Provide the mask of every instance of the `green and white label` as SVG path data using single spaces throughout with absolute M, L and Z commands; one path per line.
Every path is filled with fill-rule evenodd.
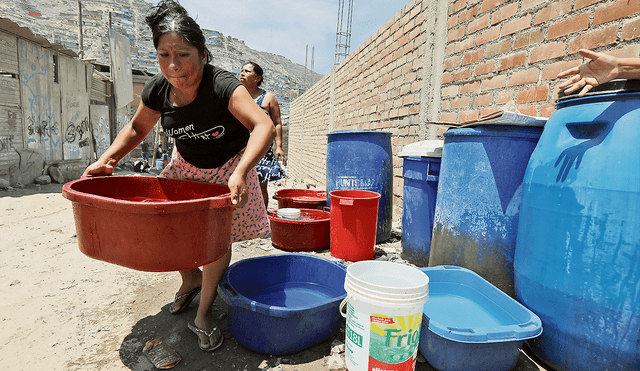
M 351 327 L 347 326 L 346 329 L 346 338 L 352 342 L 355 345 L 361 348 L 363 344 L 362 345 L 363 340 L 363 336 L 352 330 Z

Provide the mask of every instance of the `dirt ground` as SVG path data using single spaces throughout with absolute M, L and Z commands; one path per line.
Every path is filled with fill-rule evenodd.
M 71 205 L 61 194 L 62 184 L 52 184 L 41 186 L 31 185 L 21 189 L 0 190 L 0 354 L 0 364 L 4 370 L 155 370 L 141 351 L 147 340 L 163 340 L 183 358 L 174 370 L 243 370 L 284 371 L 347 370 L 343 364 L 344 354 L 336 353 L 335 345 L 344 342 L 344 326 L 333 338 L 306 350 L 287 356 L 273 356 L 256 353 L 243 347 L 231 336 L 226 322 L 227 306 L 219 296 L 215 303 L 215 312 L 225 338 L 223 346 L 212 354 L 198 350 L 196 336 L 186 326 L 195 315 L 198 297 L 187 311 L 179 315 L 168 314 L 169 305 L 181 281 L 177 273 L 151 273 L 132 270 L 88 258 L 79 251 Z M 269 240 L 258 240 L 233 244 L 233 262 L 252 257 L 284 253 L 271 245 Z M 397 255 L 402 251 L 398 234 L 377 247 L 378 255 Z M 522 351 L 515 371 L 535 371 L 544 370 Z M 430 371 L 434 370 L 422 357 L 416 367 L 416 371 Z M 318 256 L 331 258 L 329 250 L 314 252 Z M 280 188 L 300 188 L 282 182 Z

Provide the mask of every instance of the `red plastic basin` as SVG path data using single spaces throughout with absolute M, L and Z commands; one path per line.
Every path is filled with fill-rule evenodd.
M 278 208 L 320 209 L 321 211 L 326 205 L 327 195 L 325 191 L 320 191 L 304 189 L 282 189 L 277 191 L 272 198 L 278 201 Z
M 270 222 L 272 244 L 281 249 L 287 251 L 314 251 L 329 248 L 330 228 L 330 213 L 321 210 L 313 209 L 301 209 L 301 218 L 295 220 L 279 218 L 276 211 L 269 210 L 268 214 Z
M 142 176 L 107 176 L 82 178 L 63 185 L 63 196 L 72 202 L 72 206 L 80 250 L 88 257 L 142 271 L 177 271 L 205 265 L 222 257 L 230 248 L 231 201 L 228 187 L 201 182 Z

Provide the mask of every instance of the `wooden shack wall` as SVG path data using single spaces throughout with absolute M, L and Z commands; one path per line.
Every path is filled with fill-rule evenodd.
M 54 74 L 55 73 L 52 52 L 36 44 L 26 40 L 18 39 L 18 53 L 20 72 L 20 85 L 22 113 L 26 127 L 25 136 L 25 147 L 42 153 L 45 160 L 62 160 L 62 133 L 59 83 L 55 81 Z
M 0 178 L 9 181 L 13 186 L 17 183 L 27 184 L 43 173 L 47 166 L 58 166 L 67 180 L 79 177 L 92 158 L 94 150 L 89 114 L 91 77 L 93 73 L 92 65 L 8 32 L 0 31 Z
M 2 164 L 16 163 L 20 158 L 16 149 L 22 149 L 23 145 L 23 136 L 22 113 L 20 107 L 20 92 L 17 44 L 17 39 L 4 33 L 0 32 L 0 178 L 4 179 L 8 178 L 9 171 L 8 166 L 2 166 Z
M 87 166 L 91 157 L 92 147 L 91 132 L 89 123 L 90 81 L 87 81 L 87 66 L 81 61 L 75 59 L 60 57 L 60 68 L 61 115 L 62 129 L 64 133 L 63 138 L 63 158 L 66 160 L 78 160 L 85 161 Z

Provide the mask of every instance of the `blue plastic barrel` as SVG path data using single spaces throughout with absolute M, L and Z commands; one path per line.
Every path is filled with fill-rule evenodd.
M 429 262 L 429 266 L 452 265 L 464 267 L 475 272 L 510 296 L 515 297 L 513 281 L 513 259 L 515 251 L 522 183 L 526 166 L 542 132 L 542 127 L 506 125 L 480 125 L 475 127 L 451 129 L 444 133 L 444 143 Z
M 601 370 L 640 370 L 640 82 L 623 80 L 597 86 L 602 89 L 582 98 L 566 97 L 558 102 L 527 168 L 525 176 L 514 266 L 517 299 L 540 317 L 544 325 L 544 333 L 530 344 L 537 355 L 555 369 L 580 371 Z
M 381 242 L 390 238 L 392 226 L 393 167 L 390 132 L 357 130 L 332 131 L 328 135 L 326 170 L 326 186 L 327 196 L 331 192 L 337 190 L 363 190 L 376 192 L 381 194 L 378 211 L 376 237 L 376 242 Z M 331 200 L 327 199 L 327 203 L 329 206 Z
M 403 176 L 404 180 L 403 195 L 402 234 L 401 242 L 403 259 L 418 266 L 424 267 L 428 266 L 431 244 L 431 240 L 441 162 L 442 148 L 443 142 L 439 140 L 430 140 L 407 145 L 398 156 L 403 158 Z

